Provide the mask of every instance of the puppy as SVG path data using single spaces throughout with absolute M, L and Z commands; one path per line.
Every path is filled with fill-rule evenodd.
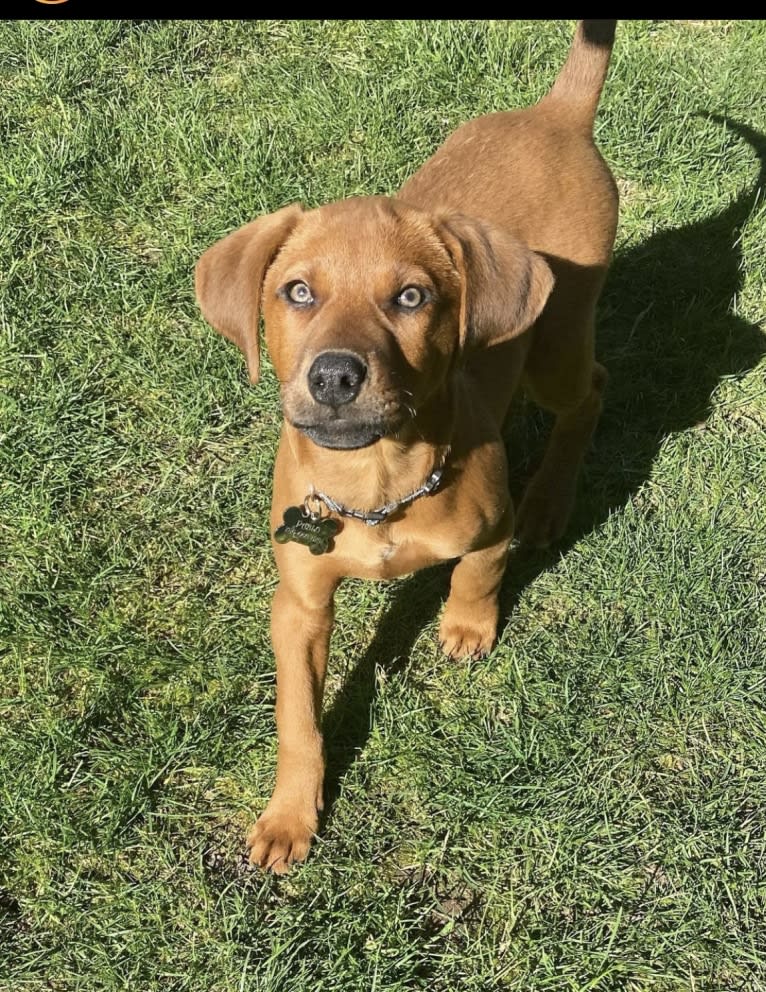
M 615 21 L 580 22 L 566 63 L 549 93 L 533 108 L 483 116 L 460 127 L 394 197 L 359 197 L 306 211 L 294 204 L 255 220 L 207 249 L 196 267 L 196 293 L 204 318 L 244 352 L 253 384 L 259 373 L 259 317 L 264 313 L 265 339 L 281 388 L 284 423 L 276 459 L 271 525 L 280 580 L 273 602 L 271 629 L 277 668 L 278 763 L 274 795 L 248 836 L 251 863 L 280 873 L 307 856 L 323 803 L 322 701 L 336 587 L 344 576 L 390 578 L 447 560 L 456 560 L 439 634 L 442 650 L 450 657 L 486 655 L 495 643 L 499 592 L 514 527 L 501 427 L 519 385 L 556 417 L 548 448 L 519 508 L 516 534 L 540 547 L 561 536 L 570 514 L 579 466 L 601 411 L 606 372 L 594 359 L 594 311 L 612 253 L 619 204 L 615 184 L 592 139 L 593 120 L 607 69 Z

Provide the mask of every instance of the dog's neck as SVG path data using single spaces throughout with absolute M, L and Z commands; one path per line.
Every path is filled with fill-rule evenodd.
M 387 436 L 364 448 L 349 450 L 326 449 L 318 446 L 289 423 L 284 424 L 285 436 L 293 458 L 297 484 L 306 496 L 315 489 L 324 492 L 343 505 L 362 510 L 372 510 L 401 498 L 421 487 L 435 469 L 443 466 L 448 458 L 452 443 L 455 403 L 442 395 L 426 404 L 396 435 Z

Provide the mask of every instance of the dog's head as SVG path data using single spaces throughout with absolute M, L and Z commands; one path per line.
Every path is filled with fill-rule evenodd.
M 196 267 L 196 293 L 203 314 L 213 327 L 238 345 L 247 359 L 251 381 L 257 381 L 259 370 L 258 325 L 263 310 L 266 341 L 281 388 L 286 419 L 317 444 L 330 448 L 359 448 L 398 432 L 436 392 L 444 388 L 458 357 L 472 348 L 485 348 L 521 333 L 536 321 L 552 289 L 553 275 L 544 260 L 512 237 L 482 221 L 455 214 L 431 215 L 392 198 L 366 197 L 337 202 L 308 212 L 294 205 L 255 220 L 207 249 Z

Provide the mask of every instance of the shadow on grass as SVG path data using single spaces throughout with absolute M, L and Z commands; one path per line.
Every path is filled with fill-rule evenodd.
M 573 519 L 563 543 L 548 552 L 516 553 L 511 559 L 501 595 L 502 632 L 524 588 L 585 535 L 601 525 L 613 511 L 625 505 L 647 479 L 663 438 L 704 422 L 710 412 L 712 395 L 722 379 L 752 370 L 766 351 L 766 339 L 759 328 L 732 313 L 732 303 L 742 284 L 740 234 L 766 186 L 766 137 L 746 126 L 714 115 L 709 116 L 749 143 L 759 159 L 759 174 L 754 184 L 720 213 L 681 228 L 658 232 L 643 243 L 623 248 L 615 258 L 600 305 L 598 355 L 611 374 L 605 411 L 587 462 Z M 423 626 L 435 616 L 448 590 L 449 565 L 413 575 L 396 588 L 389 608 L 373 640 L 324 717 L 327 752 L 327 813 L 337 796 L 344 776 L 369 737 L 377 666 L 392 675 L 406 668 L 413 645 Z M 530 463 L 515 456 L 520 439 L 522 448 L 540 447 L 540 416 L 535 415 L 511 429 L 511 477 L 529 474 Z

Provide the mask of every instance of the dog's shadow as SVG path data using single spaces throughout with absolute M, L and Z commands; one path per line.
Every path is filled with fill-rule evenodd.
M 760 329 L 731 312 L 742 283 L 741 232 L 766 188 L 766 137 L 744 125 L 711 115 L 752 147 L 758 157 L 759 173 L 755 183 L 719 214 L 677 229 L 658 232 L 642 243 L 618 251 L 601 300 L 597 351 L 611 376 L 606 405 L 579 491 L 577 508 L 564 541 L 546 553 L 513 553 L 501 594 L 501 633 L 524 588 L 586 534 L 601 525 L 613 511 L 625 505 L 647 479 L 663 438 L 704 422 L 710 412 L 712 395 L 723 378 L 752 370 L 766 351 L 766 340 Z M 390 675 L 405 669 L 417 635 L 438 611 L 448 589 L 449 567 L 440 567 L 415 575 L 396 586 L 390 606 L 373 640 L 328 709 L 324 721 L 327 750 L 327 811 L 337 797 L 343 778 L 369 737 L 378 667 Z M 512 424 L 509 447 L 512 478 L 530 474 L 532 464 L 518 462 L 517 450 L 537 447 L 536 458 L 541 454 L 541 417 L 535 413 Z

